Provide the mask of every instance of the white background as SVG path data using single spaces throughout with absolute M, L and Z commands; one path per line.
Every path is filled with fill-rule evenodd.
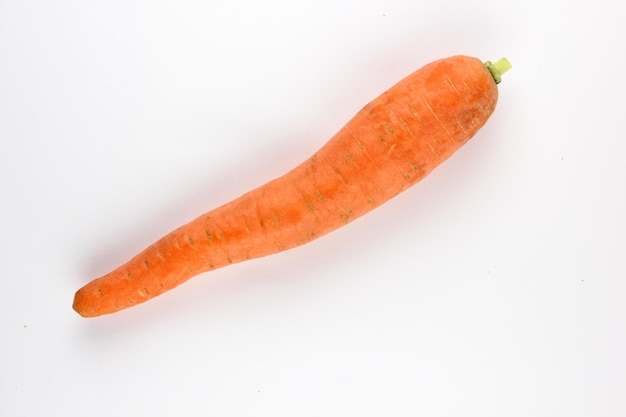
M 626 53 L 623 5 L 611 0 L 589 2 L 451 1 L 162 1 L 0 1 L 0 416 L 45 416 L 621 416 L 626 415 L 626 182 L 623 73 Z M 70 307 L 76 289 L 116 267 L 168 231 L 290 169 L 317 149 L 366 103 L 407 74 L 435 59 L 465 53 L 488 61 L 507 56 L 514 67 L 504 78 L 495 115 L 473 140 L 424 181 L 371 214 L 316 242 L 289 252 L 214 271 L 134 309 L 95 319 L 82 319 Z

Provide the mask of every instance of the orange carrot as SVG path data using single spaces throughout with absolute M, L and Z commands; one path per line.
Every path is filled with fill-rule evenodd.
M 272 254 L 302 245 L 328 233 L 365 214 L 419 181 L 464 144 L 486 123 L 496 105 L 500 75 L 511 67 L 505 58 L 493 64 L 464 56 L 455 56 L 431 63 L 410 75 L 368 104 L 315 154 L 285 175 L 201 216 L 165 236 L 123 265 L 77 291 L 72 307 L 83 317 L 92 317 L 115 312 L 143 302 L 176 287 L 196 275 L 231 264 Z

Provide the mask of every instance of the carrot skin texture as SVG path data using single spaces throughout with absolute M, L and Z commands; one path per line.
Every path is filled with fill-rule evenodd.
M 307 160 L 289 172 L 197 218 L 160 239 L 125 264 L 79 289 L 75 295 L 73 309 L 84 317 L 94 317 L 115 312 L 143 302 L 176 287 L 196 275 L 231 264 L 269 255 L 299 246 L 322 236 L 367 213 L 418 182 L 463 145 L 483 126 L 495 109 L 498 93 L 493 77 L 480 60 L 465 56 L 455 56 L 433 62 L 411 74 L 368 104 L 319 150 Z

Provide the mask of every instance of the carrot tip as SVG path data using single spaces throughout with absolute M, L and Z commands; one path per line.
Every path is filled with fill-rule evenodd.
M 485 66 L 490 72 L 496 84 L 499 84 L 501 81 L 501 76 L 505 73 L 512 68 L 511 63 L 504 57 L 494 63 L 490 61 L 485 62 Z

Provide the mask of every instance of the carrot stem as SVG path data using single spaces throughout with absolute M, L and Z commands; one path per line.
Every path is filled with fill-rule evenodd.
M 501 76 L 513 67 L 508 60 L 504 57 L 494 63 L 490 61 L 485 62 L 485 66 L 490 72 L 496 84 L 499 84 L 501 81 Z

